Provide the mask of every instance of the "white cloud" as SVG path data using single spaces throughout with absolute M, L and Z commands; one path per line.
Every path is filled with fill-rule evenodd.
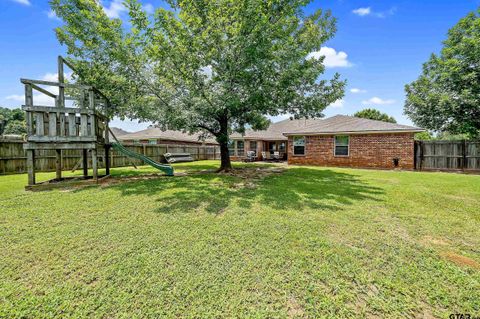
M 41 80 L 45 81 L 54 82 L 58 82 L 58 73 L 45 73 L 41 78 Z M 58 87 L 54 86 L 46 86 L 45 89 L 56 95 L 58 94 Z M 67 82 L 71 81 L 72 77 L 72 73 L 71 72 L 69 73 L 64 73 L 64 78 Z
M 41 93 L 34 93 L 33 96 L 33 101 L 34 105 L 45 106 L 55 106 L 55 100 L 51 97 L 48 96 Z M 25 103 L 25 96 L 23 95 L 10 95 L 6 97 L 7 100 L 11 100 L 23 104 Z
M 370 14 L 371 13 L 371 9 L 370 7 L 367 7 L 363 8 L 359 8 L 352 11 L 355 14 L 361 16 L 365 16 Z
M 323 63 L 327 68 L 342 67 L 349 67 L 353 65 L 348 61 L 348 56 L 345 52 L 341 51 L 337 52 L 335 49 L 328 47 L 322 47 L 319 51 L 315 51 L 308 54 L 306 58 L 309 59 L 318 59 L 325 55 Z
M 342 108 L 344 106 L 344 102 L 346 102 L 342 99 L 340 99 L 331 104 L 329 106 L 333 108 Z
M 379 18 L 384 18 L 388 16 L 393 15 L 396 11 L 396 7 L 393 7 L 386 11 L 374 11 L 369 7 L 363 7 L 355 9 L 351 12 L 359 16 L 373 16 Z
M 58 80 L 58 73 L 45 73 L 47 74 L 43 75 L 41 79 L 44 81 L 57 82 Z
M 395 103 L 395 100 L 391 99 L 382 99 L 378 97 L 373 97 L 368 100 L 366 100 L 362 101 L 362 104 L 367 105 L 371 104 L 378 105 L 386 105 Z
M 13 94 L 15 95 L 10 95 L 4 98 L 7 100 L 11 100 L 15 101 L 22 102 L 24 101 L 24 97 L 23 95 L 19 95 Z
M 54 82 L 58 82 L 58 73 L 45 73 L 41 78 L 41 80 L 46 81 Z M 64 80 L 71 81 L 72 77 L 72 72 L 71 72 L 64 73 L 64 77 L 66 79 Z
M 150 122 L 140 122 L 136 120 L 131 120 L 127 119 L 123 120 L 117 117 L 115 117 L 109 123 L 110 127 L 115 127 L 123 129 L 127 131 L 134 132 L 146 129 L 151 125 L 155 124 L 154 123 Z
M 53 98 L 34 90 L 33 93 L 33 99 L 34 105 L 47 106 L 55 106 L 55 102 Z M 40 79 L 44 81 L 54 82 L 58 82 L 58 73 L 45 73 Z M 25 95 L 20 95 L 14 94 L 6 97 L 4 99 L 18 102 L 24 105 L 25 101 Z M 58 94 L 58 87 L 40 85 L 44 88 L 50 92 L 56 95 Z M 70 81 L 72 78 L 72 72 L 68 73 L 65 73 L 64 76 L 67 81 Z M 71 101 L 67 101 L 67 106 L 71 105 Z
M 46 13 L 48 17 L 49 18 L 55 20 L 60 20 L 56 14 L 53 10 L 51 10 L 47 12 Z
M 29 0 L 11 0 L 13 1 L 20 4 L 30 6 L 28 5 L 32 5 L 31 4 Z
M 115 0 L 111 1 L 108 7 L 103 5 L 103 9 L 106 15 L 110 18 L 118 18 L 120 17 L 120 13 L 125 12 L 128 10 L 126 8 L 123 4 L 122 0 Z
M 149 14 L 150 14 L 154 13 L 155 9 L 153 5 L 149 3 L 146 3 L 142 8 Z
M 356 94 L 362 93 L 366 93 L 367 91 L 363 89 L 356 88 L 352 88 L 351 90 L 350 88 L 350 92 Z

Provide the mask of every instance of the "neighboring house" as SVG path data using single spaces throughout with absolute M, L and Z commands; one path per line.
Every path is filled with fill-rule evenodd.
M 304 120 L 287 120 L 270 125 L 273 126 L 280 125 L 284 140 L 275 140 L 275 144 L 280 143 L 281 148 L 276 149 L 283 152 L 282 158 L 288 158 L 288 164 L 301 164 L 331 166 L 390 168 L 398 167 L 408 169 L 414 169 L 414 134 L 425 130 L 415 127 L 341 115 L 337 115 L 326 119 Z M 235 153 L 237 159 L 241 159 L 246 152 L 256 146 L 258 152 L 267 150 L 269 154 L 274 147 L 270 144 L 270 140 L 266 140 L 261 136 L 272 137 L 272 128 L 262 131 L 247 131 L 243 139 L 235 135 L 231 137 L 235 144 L 235 151 L 239 151 L 238 144 L 244 147 L 242 152 Z M 258 144 L 252 144 L 254 135 Z M 258 145 L 264 145 L 261 151 Z M 278 127 L 273 130 L 277 132 Z
M 127 144 L 159 144 L 182 145 L 219 145 L 214 139 L 210 138 L 203 140 L 200 139 L 200 134 L 190 134 L 179 131 L 168 130 L 164 131 L 159 128 L 152 127 L 144 130 L 132 133 L 127 134 L 117 137 L 122 143 Z

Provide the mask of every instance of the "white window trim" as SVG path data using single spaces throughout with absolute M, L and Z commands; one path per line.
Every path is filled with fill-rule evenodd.
M 236 157 L 244 157 L 245 155 L 245 140 L 236 140 L 234 144 L 235 144 L 235 151 L 234 153 Z M 239 149 L 238 146 L 238 142 L 243 142 L 243 155 L 239 155 L 238 150 Z
M 236 140 L 231 140 L 227 143 L 228 147 L 229 151 L 229 156 L 236 156 Z M 233 154 L 230 155 L 230 151 L 233 151 Z M 228 145 L 230 142 L 234 142 L 232 143 L 230 144 L 232 145 Z
M 334 145 L 333 147 L 334 157 L 349 157 L 350 155 L 350 135 L 334 135 L 333 140 L 334 138 Z M 336 152 L 336 137 L 343 137 L 346 136 L 348 137 L 347 154 L 348 155 L 337 155 Z M 344 145 L 338 145 L 341 146 L 346 146 Z
M 293 136 L 292 141 L 292 152 L 293 156 L 306 156 L 306 147 L 307 141 L 306 136 Z M 295 154 L 295 150 L 294 139 L 296 138 L 300 138 L 303 137 L 304 141 L 304 150 L 303 154 Z

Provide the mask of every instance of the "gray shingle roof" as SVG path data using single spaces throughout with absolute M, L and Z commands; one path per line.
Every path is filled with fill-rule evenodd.
M 246 130 L 244 135 L 237 133 L 231 134 L 230 138 L 235 139 L 245 139 L 268 140 L 288 140 L 283 134 L 284 132 L 289 131 L 293 129 L 301 129 L 318 121 L 323 121 L 320 119 L 287 119 L 276 123 L 271 123 L 269 127 L 265 130 L 261 130 L 257 131 L 253 130 Z
M 218 144 L 213 138 L 208 138 L 204 140 L 199 140 L 200 134 L 192 134 L 184 133 L 180 131 L 169 130 L 163 131 L 159 128 L 154 127 L 150 128 L 136 132 L 123 135 L 119 137 L 117 136 L 119 140 L 132 140 L 155 139 L 159 139 L 172 141 L 187 142 L 194 142 L 201 143 L 203 142 L 211 144 Z
M 271 123 L 269 127 L 265 130 L 256 131 L 252 130 L 247 130 L 244 135 L 235 133 L 230 136 L 232 139 L 261 140 L 287 140 L 287 135 L 312 134 L 364 133 L 385 132 L 419 132 L 424 130 L 416 127 L 373 120 L 366 119 L 343 115 L 338 115 L 324 119 L 288 119 L 275 123 Z M 138 132 L 130 133 L 116 137 L 120 140 L 162 139 L 167 140 L 183 142 L 199 142 L 199 134 L 191 134 L 170 130 L 163 131 L 159 128 L 149 128 Z M 204 141 L 210 144 L 217 144 L 214 138 L 209 138 Z
M 318 120 L 307 126 L 302 128 L 290 128 L 284 131 L 284 135 L 313 134 L 327 134 L 331 133 L 335 134 L 340 133 L 365 133 L 388 132 L 419 132 L 424 131 L 423 129 L 416 127 L 405 125 L 355 117 L 343 115 L 335 115 L 335 116 L 322 120 Z

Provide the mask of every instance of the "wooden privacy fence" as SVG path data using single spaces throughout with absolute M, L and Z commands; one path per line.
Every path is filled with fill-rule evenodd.
M 190 153 L 195 160 L 201 160 L 220 159 L 220 148 L 216 146 L 171 145 L 155 144 L 136 144 L 134 145 L 124 145 L 127 149 L 147 156 L 158 162 L 164 161 L 163 154 L 168 152 L 173 153 Z M 0 141 L 0 174 L 23 173 L 27 171 L 26 162 L 26 154 L 23 148 L 24 141 Z M 55 171 L 56 154 L 55 150 L 36 150 L 36 170 L 41 171 Z M 62 150 L 61 158 L 63 170 L 70 170 L 77 165 L 82 154 L 82 150 Z M 132 161 L 136 165 L 143 165 L 143 161 L 130 158 L 111 149 L 111 167 L 118 167 L 131 166 Z M 104 153 L 99 150 L 99 167 L 105 167 Z M 91 167 L 91 160 L 89 154 L 89 167 Z
M 480 171 L 480 141 L 472 141 L 460 140 L 454 141 L 442 140 L 434 141 L 415 141 L 415 168 L 418 170 L 434 170 L 457 171 Z

